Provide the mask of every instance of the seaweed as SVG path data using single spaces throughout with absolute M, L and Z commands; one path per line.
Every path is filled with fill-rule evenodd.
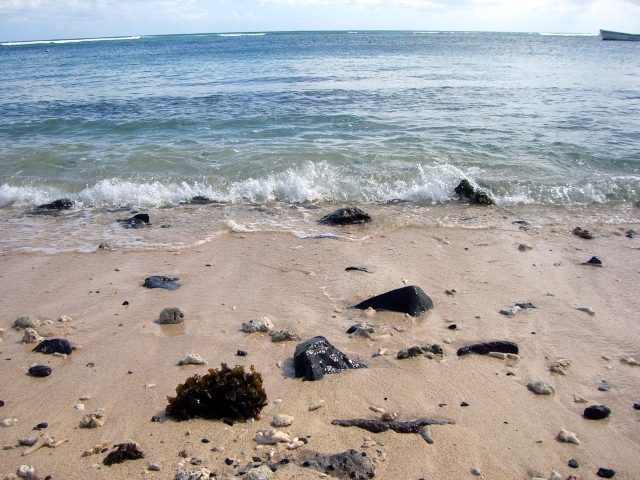
M 103 461 L 103 465 L 110 466 L 116 463 L 121 463 L 127 460 L 135 460 L 145 458 L 145 454 L 140 450 L 138 445 L 135 442 L 130 441 L 120 444 L 114 445 L 114 450 L 108 454 Z
M 166 397 L 169 403 L 166 409 L 166 414 L 180 421 L 198 417 L 209 419 L 223 419 L 228 418 L 245 420 L 249 418 L 259 419 L 259 413 L 267 404 L 267 396 L 262 384 L 261 374 L 255 371 L 253 365 L 249 367 L 251 372 L 246 372 L 243 366 L 236 366 L 232 369 L 222 362 L 219 370 L 209 369 L 207 374 L 201 376 L 196 374 L 186 379 L 185 383 L 177 385 L 175 397 Z

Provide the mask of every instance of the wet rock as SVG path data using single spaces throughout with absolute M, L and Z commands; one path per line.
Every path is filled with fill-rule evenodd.
M 294 332 L 286 330 L 281 330 L 279 331 L 271 331 L 269 334 L 271 341 L 274 342 L 290 341 L 294 340 L 299 342 L 301 339 L 300 335 Z
M 583 415 L 585 418 L 595 420 L 605 419 L 610 415 L 611 411 L 607 406 L 603 405 L 593 405 L 588 407 L 584 410 Z
M 341 453 L 326 455 L 317 454 L 313 457 L 310 457 L 305 460 L 300 462 L 300 466 L 309 468 L 323 472 L 327 475 L 342 479 L 363 480 L 375 477 L 375 469 L 374 465 L 365 452 L 360 452 L 352 449 Z
M 243 480 L 268 480 L 274 475 L 270 468 L 266 465 L 262 465 L 251 469 L 243 476 Z
M 328 225 L 348 225 L 368 222 L 372 220 L 371 216 L 362 210 L 356 207 L 348 207 L 346 208 L 341 208 L 331 213 L 326 215 L 319 220 L 318 223 Z
M 144 458 L 145 454 L 140 449 L 137 443 L 130 441 L 120 444 L 114 445 L 114 450 L 108 454 L 106 458 L 103 461 L 103 465 L 110 466 L 117 463 L 121 463 L 128 460 L 135 460 Z
M 43 365 L 36 365 L 31 367 L 30 367 L 28 371 L 29 375 L 36 377 L 44 377 L 48 376 L 52 373 L 52 369 L 50 367 Z
M 157 276 L 151 276 L 146 278 L 142 286 L 150 289 L 157 288 L 161 288 L 173 291 L 173 290 L 177 290 L 180 286 L 177 282 L 179 281 L 179 278 L 173 278 L 165 276 L 155 275 Z
M 612 469 L 603 468 L 599 468 L 597 472 L 597 476 L 602 478 L 606 478 L 609 479 L 614 477 L 616 472 Z
M 419 433 L 422 427 L 426 425 L 435 425 L 456 424 L 451 420 L 440 420 L 425 418 L 419 418 L 419 419 L 407 421 L 401 421 L 397 420 L 387 421 L 380 419 L 351 419 L 343 420 L 337 419 L 330 422 L 334 425 L 346 427 L 356 427 L 364 429 L 373 433 L 378 433 L 392 430 L 398 433 Z
M 489 194 L 479 189 L 474 188 L 471 184 L 467 179 L 463 179 L 454 190 L 455 194 L 461 199 L 464 197 L 472 203 L 476 203 L 482 205 L 494 205 L 495 203 L 493 199 L 489 195 Z
M 577 460 L 574 459 L 570 459 L 568 462 L 568 466 L 571 468 L 579 468 L 579 464 L 578 464 Z
M 206 365 L 207 363 L 199 354 L 191 353 L 185 353 L 184 357 L 180 360 L 179 359 L 178 364 L 179 366 L 191 364 L 198 365 Z
M 582 265 L 594 266 L 599 267 L 603 267 L 603 263 L 601 259 L 598 258 L 600 257 L 594 256 L 587 261 L 582 263 Z
M 34 329 L 38 327 L 42 324 L 41 320 L 33 316 L 24 316 L 19 318 L 13 323 L 12 328 L 18 330 L 26 328 L 30 328 Z
M 551 395 L 555 393 L 554 387 L 550 383 L 543 381 L 535 381 L 527 384 L 527 388 L 531 391 L 539 395 Z
M 208 205 L 216 202 L 205 196 L 193 196 L 187 203 L 194 205 Z
M 182 323 L 184 318 L 184 314 L 179 307 L 169 307 L 164 309 L 160 312 L 159 319 L 159 324 L 173 324 Z
M 44 340 L 37 345 L 32 351 L 45 354 L 62 353 L 60 354 L 70 355 L 73 349 L 69 341 L 65 339 L 51 339 L 47 340 Z
M 518 354 L 519 350 L 518 346 L 515 342 L 505 341 L 494 341 L 490 342 L 487 342 L 475 344 L 459 348 L 457 352 L 458 356 L 468 355 L 473 353 L 477 354 L 486 355 L 490 352 L 500 352 L 510 354 Z
M 443 355 L 443 350 L 441 346 L 437 344 L 426 344 L 422 346 L 414 346 L 407 349 L 400 350 L 397 355 L 397 359 L 403 359 L 410 358 L 421 355 L 430 353 L 438 355 Z
M 71 199 L 65 199 L 59 199 L 47 204 L 43 204 L 37 207 L 38 209 L 49 210 L 68 210 L 73 208 L 75 204 Z
M 363 309 L 372 308 L 376 310 L 385 310 L 406 313 L 414 317 L 418 316 L 434 307 L 433 302 L 429 296 L 418 286 L 407 286 L 375 296 L 356 305 L 351 308 Z
M 258 318 L 252 319 L 242 324 L 242 331 L 249 333 L 258 332 L 269 332 L 274 326 L 272 321 L 267 317 L 262 317 Z
M 103 408 L 98 408 L 92 413 L 86 414 L 80 422 L 79 425 L 80 428 L 92 428 L 103 427 L 105 419 L 105 414 Z
M 594 236 L 589 230 L 583 229 L 580 227 L 575 227 L 573 231 L 572 230 L 572 234 L 584 239 L 592 239 L 595 237 Z
M 166 408 L 166 414 L 173 417 L 177 420 L 188 420 L 195 417 L 225 419 L 258 419 L 260 412 L 267 404 L 267 396 L 262 384 L 262 377 L 251 365 L 249 371 L 245 371 L 244 366 L 235 366 L 232 370 L 223 362 L 219 370 L 209 369 L 208 374 L 201 376 L 197 374 L 187 379 L 184 384 L 179 384 L 176 390 L 176 397 L 168 397 L 169 404 Z
M 27 327 L 23 336 L 22 341 L 24 343 L 38 343 L 42 341 L 43 339 L 34 329 Z
M 322 336 L 316 336 L 297 345 L 294 356 L 295 377 L 303 377 L 307 380 L 313 381 L 322 379 L 325 374 L 338 373 L 347 369 L 367 368 L 367 366 L 351 360 L 343 353 L 330 344 L 326 338 Z
M 350 266 L 345 268 L 345 271 L 361 271 L 367 273 L 374 273 L 366 267 L 358 266 Z
M 125 219 L 118 219 L 117 221 L 122 224 L 123 227 L 129 229 L 135 229 L 142 228 L 146 226 L 150 225 L 150 218 L 148 214 L 137 214 L 132 217 Z

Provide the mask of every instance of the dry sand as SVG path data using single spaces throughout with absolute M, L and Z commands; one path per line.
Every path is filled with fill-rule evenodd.
M 364 240 L 299 239 L 287 233 L 229 233 L 206 245 L 175 251 L 102 251 L 89 254 L 7 254 L 0 257 L 1 355 L 0 418 L 18 417 L 16 426 L 0 428 L 0 446 L 14 445 L 18 438 L 38 436 L 33 426 L 47 421 L 46 434 L 69 442 L 22 456 L 27 446 L 0 451 L 0 473 L 12 475 L 21 464 L 33 465 L 41 478 L 82 479 L 174 478 L 184 449 L 223 479 L 240 471 L 224 464 L 227 456 L 246 466 L 253 455 L 297 458 L 311 451 L 326 454 L 361 448 L 365 436 L 379 443 L 365 449 L 376 462 L 376 479 L 475 479 L 470 470 L 477 468 L 485 479 L 547 478 L 556 469 L 565 479 L 571 474 L 593 480 L 599 467 L 614 468 L 618 479 L 639 479 L 640 412 L 632 408 L 640 399 L 640 367 L 622 364 L 621 357 L 640 357 L 640 335 L 638 286 L 640 242 L 624 237 L 624 230 L 639 225 L 591 226 L 598 238 L 586 241 L 570 234 L 575 224 L 522 230 L 508 222 L 504 228 L 471 229 L 434 227 L 379 230 L 375 226 L 343 227 Z M 163 416 L 167 397 L 189 376 L 221 364 L 254 366 L 262 375 L 269 402 L 259 421 L 229 426 L 221 422 L 197 419 L 179 423 Z M 241 333 L 242 322 L 265 315 L 271 318 L 276 328 L 296 331 L 305 339 L 322 334 L 352 359 L 359 359 L 370 368 L 343 372 L 313 383 L 291 378 L 293 353 L 297 342 L 271 343 L 266 333 Z M 402 412 L 402 420 L 422 416 L 453 419 L 457 424 L 431 427 L 434 443 L 428 445 L 418 434 L 376 433 L 330 425 L 335 418 L 376 418 L 369 405 Z M 391 312 L 366 313 L 346 308 L 369 297 L 406 284 L 421 286 L 435 303 L 435 308 L 415 319 Z M 41 332 L 65 337 L 81 347 L 65 359 L 33 353 L 33 345 L 20 344 L 23 333 L 10 328 L 15 319 L 25 314 L 54 321 Z M 253 435 L 279 413 L 295 416 L 294 424 L 281 429 L 309 439 L 308 444 L 294 451 L 268 446 L 257 450 Z M 137 441 L 147 458 L 108 467 L 101 464 L 106 453 L 83 457 L 82 452 L 100 442 L 121 443 L 129 439 Z M 510 340 L 519 343 L 522 359 L 514 361 L 481 356 L 456 357 L 456 348 L 486 340 Z M 444 346 L 445 358 L 396 360 L 399 349 L 434 342 Z M 179 276 L 182 287 L 176 291 L 142 288 L 143 279 L 150 275 Z M 156 320 L 163 307 L 178 306 L 186 313 L 183 325 L 159 325 Z M 373 340 L 348 337 L 345 329 L 362 320 L 378 327 Z M 100 406 L 107 412 L 103 428 L 78 429 L 82 417 Z M 605 403 L 613 412 L 609 419 L 592 422 L 581 417 L 585 406 Z M 322 474 L 290 464 L 272 478 L 316 478 Z M 538 396 L 526 389 L 527 382 L 545 379 L 555 387 L 555 396 Z M 517 302 L 533 302 L 539 309 L 523 310 L 511 318 L 497 313 Z M 25 373 L 32 364 L 50 365 L 54 372 L 47 378 L 32 378 Z M 176 366 L 185 353 L 199 353 L 209 366 Z M 572 360 L 566 377 L 548 371 L 558 357 Z M 554 438 L 562 428 L 576 433 L 581 445 L 561 443 Z M 606 268 L 579 265 L 597 254 Z M 309 404 L 323 398 L 326 406 L 310 413 Z M 344 270 L 351 265 L 367 266 L 373 273 Z M 566 465 L 572 457 L 581 464 L 575 471 Z M 604 379 L 610 383 L 611 392 L 598 391 Z M 160 465 L 161 471 L 146 471 L 149 461 Z M 388 356 L 371 357 L 380 348 L 388 348 Z M 576 307 L 591 307 L 596 313 L 593 317 Z M 521 242 L 533 246 L 531 251 L 518 251 Z M 61 315 L 70 315 L 71 323 L 56 322 Z M 586 397 L 588 404 L 574 403 L 574 396 Z M 248 357 L 235 356 L 237 349 L 248 350 Z M 160 423 L 150 422 L 153 415 L 164 417 Z M 73 409 L 82 402 L 86 411 Z M 452 321 L 460 328 L 447 329 Z

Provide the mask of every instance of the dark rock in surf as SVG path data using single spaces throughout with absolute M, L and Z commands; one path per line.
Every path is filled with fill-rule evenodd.
M 313 381 L 322 379 L 325 374 L 339 373 L 347 369 L 367 368 L 367 366 L 351 360 L 343 353 L 328 342 L 326 338 L 322 336 L 316 336 L 297 345 L 294 355 L 294 359 L 295 377 L 303 377 L 307 380 Z
M 193 196 L 187 203 L 194 205 L 206 205 L 211 204 L 216 202 L 204 196 Z
M 328 225 L 348 225 L 368 222 L 372 220 L 371 216 L 362 210 L 356 207 L 348 207 L 346 208 L 341 208 L 331 213 L 326 215 L 319 220 L 318 223 Z
M 341 453 L 324 455 L 317 454 L 300 462 L 299 465 L 323 472 L 328 475 L 342 479 L 364 480 L 375 477 L 375 467 L 372 461 L 368 457 L 366 452 L 359 452 L 352 449 Z
M 472 203 L 476 203 L 482 205 L 494 205 L 495 203 L 493 199 L 489 195 L 489 194 L 481 190 L 474 188 L 471 184 L 467 179 L 463 179 L 454 190 L 455 194 L 461 199 L 464 197 L 468 199 Z
M 65 339 L 47 339 L 49 340 L 44 340 L 37 345 L 33 350 L 35 352 L 47 354 L 59 353 L 69 355 L 72 353 L 72 347 L 69 341 Z
M 41 205 L 36 208 L 46 210 L 68 210 L 74 208 L 75 204 L 72 200 L 64 198 L 66 199 L 62 199 L 56 200 L 50 203 Z
M 594 266 L 597 267 L 603 267 L 603 263 L 601 259 L 598 259 L 600 258 L 596 256 L 592 256 L 587 262 L 583 262 L 582 265 Z
M 376 310 L 385 310 L 406 313 L 412 316 L 418 316 L 434 307 L 433 302 L 429 296 L 418 286 L 407 286 L 384 293 L 370 298 L 352 307 L 352 308 L 363 309 L 372 308 Z
M 48 376 L 52 373 L 52 369 L 50 367 L 42 365 L 36 365 L 31 367 L 30 367 L 28 371 L 29 375 L 36 377 L 44 377 Z
M 487 342 L 475 344 L 459 348 L 456 355 L 461 356 L 471 354 L 476 354 L 485 355 L 491 352 L 498 352 L 510 354 L 518 354 L 519 350 L 518 346 L 515 342 L 505 341 L 494 341 L 490 342 Z
M 179 278 L 174 278 L 163 276 L 150 276 L 145 279 L 143 286 L 150 289 L 157 288 L 163 288 L 169 290 L 176 290 L 181 286 L 177 283 L 179 280 Z
M 121 219 L 117 220 L 122 224 L 124 228 L 131 229 L 143 228 L 144 227 L 150 225 L 150 216 L 147 214 L 137 214 L 132 217 L 127 219 Z
M 598 420 L 607 418 L 611 414 L 611 409 L 604 405 L 593 405 L 586 408 L 583 413 L 583 416 L 588 419 L 594 420 Z

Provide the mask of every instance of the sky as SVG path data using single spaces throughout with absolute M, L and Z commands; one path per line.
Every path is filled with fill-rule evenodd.
M 406 30 L 544 32 L 565 33 L 597 33 L 599 28 L 640 34 L 640 0 L 152 0 L 0 0 L 0 41 L 16 41 L 166 34 L 319 30 Z

